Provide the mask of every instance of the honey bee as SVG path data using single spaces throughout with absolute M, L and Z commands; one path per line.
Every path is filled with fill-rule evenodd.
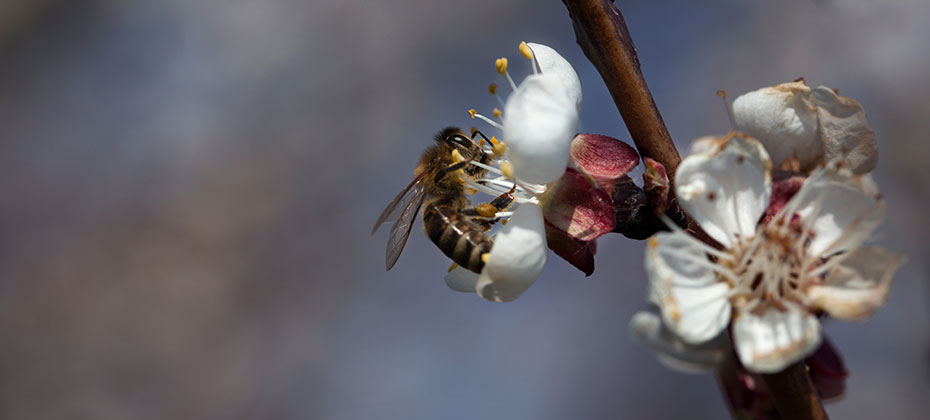
M 455 263 L 479 274 L 485 263 L 483 256 L 490 252 L 493 242 L 487 232 L 495 221 L 494 214 L 507 208 L 513 200 L 512 194 L 505 193 L 489 202 L 473 208 L 465 193 L 466 186 L 459 177 L 463 175 L 477 182 L 487 173 L 486 169 L 470 162 L 478 162 L 488 166 L 493 157 L 459 128 L 447 127 L 434 136 L 435 143 L 424 151 L 415 170 L 414 179 L 393 200 L 383 211 L 374 226 L 373 235 L 385 221 L 395 220 L 391 229 L 386 251 L 386 269 L 390 270 L 400 256 L 421 206 L 426 203 L 422 218 L 425 232 L 441 251 Z M 453 157 L 456 150 L 462 160 Z M 476 130 L 474 134 L 485 136 Z

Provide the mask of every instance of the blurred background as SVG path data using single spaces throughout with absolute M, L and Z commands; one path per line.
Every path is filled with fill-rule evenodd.
M 410 179 L 417 156 L 443 125 L 475 126 L 464 111 L 472 107 L 488 112 L 496 105 L 485 89 L 496 77 L 492 60 L 508 55 L 517 78 L 530 70 L 515 48 L 522 39 L 552 45 L 574 64 L 583 82 L 582 130 L 629 138 L 601 79 L 577 47 L 565 7 L 558 1 L 497 1 L 217 0 L 117 1 L 0 1 L 0 419 L 405 419 L 724 418 L 728 415 L 713 377 L 673 373 L 657 363 L 651 351 L 627 337 L 628 318 L 646 307 L 641 243 L 612 235 L 600 239 L 596 273 L 588 278 L 555 256 L 536 285 L 512 304 L 494 304 L 449 290 L 441 280 L 450 262 L 416 229 L 395 269 L 384 272 L 386 233 L 368 234 L 379 212 Z M 695 137 L 729 130 L 718 88 L 736 94 L 804 76 L 810 85 L 825 84 L 861 101 L 879 138 L 881 155 L 875 176 L 888 203 L 888 218 L 875 243 L 911 257 L 898 274 L 889 304 L 865 323 L 829 323 L 825 328 L 851 371 L 846 398 L 827 407 L 834 419 L 925 418 L 930 388 L 930 240 L 930 174 L 927 120 L 930 115 L 930 3 L 923 0 L 664 1 L 619 1 L 637 46 L 646 77 L 674 140 L 685 149 Z

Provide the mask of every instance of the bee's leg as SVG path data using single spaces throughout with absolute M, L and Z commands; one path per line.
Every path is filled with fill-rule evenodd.
M 480 204 L 474 207 L 463 209 L 462 214 L 469 217 L 478 224 L 484 226 L 488 229 L 501 218 L 497 217 L 497 213 L 503 211 L 509 207 L 514 200 L 513 192 L 516 190 L 514 186 L 510 191 L 494 198 L 491 202 Z
M 486 217 L 479 214 L 475 207 L 472 208 L 464 209 L 459 213 L 468 218 L 469 221 L 478 228 L 484 231 L 488 231 L 492 228 L 494 224 L 495 224 L 502 219 L 491 216 L 493 217 Z
M 510 206 L 514 200 L 513 194 L 517 188 L 515 184 L 508 192 L 496 197 L 488 203 L 495 208 L 498 212 L 504 210 Z
M 437 182 L 441 181 L 446 175 L 450 173 L 466 167 L 470 163 L 467 161 L 462 161 L 451 165 L 447 166 L 449 167 L 438 169 L 435 175 L 434 181 Z

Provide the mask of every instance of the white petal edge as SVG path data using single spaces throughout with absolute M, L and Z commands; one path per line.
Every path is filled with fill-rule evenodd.
M 728 299 L 729 285 L 718 280 L 715 273 L 708 266 L 712 264 L 708 259 L 703 249 L 698 247 L 686 233 L 678 231 L 671 233 L 660 233 L 649 239 L 645 257 L 645 266 L 650 286 L 649 300 L 658 305 L 664 323 L 671 331 L 687 343 L 696 344 L 705 342 L 715 337 L 728 325 L 732 307 Z
M 846 166 L 855 173 L 861 174 L 871 172 L 877 164 L 878 154 L 875 134 L 867 120 L 864 109 L 860 103 L 853 99 L 837 95 L 835 91 L 825 86 L 820 86 L 812 91 L 812 97 L 817 109 L 819 129 L 825 160 L 843 159 Z
M 582 101 L 582 92 L 580 79 L 571 64 L 557 52 L 550 47 L 542 44 L 534 43 L 526 43 L 533 52 L 540 69 L 543 74 L 553 74 L 558 76 L 566 88 L 569 95 L 573 103 L 575 103 L 576 110 L 580 112 Z
M 497 234 L 487 262 L 480 275 L 476 286 L 478 294 L 489 301 L 502 302 L 512 301 L 518 297 L 534 283 L 541 273 L 548 259 L 548 250 L 546 241 L 544 221 L 541 208 L 533 204 L 524 204 L 518 207 L 509 221 Z
M 855 250 L 848 255 L 842 255 L 834 258 L 845 258 L 842 263 L 830 271 L 822 284 L 811 286 L 806 293 L 812 305 L 822 309 L 835 318 L 849 320 L 861 320 L 870 316 L 888 300 L 890 286 L 895 272 L 904 261 L 903 256 L 888 252 L 878 247 L 867 247 Z
M 759 140 L 765 147 L 776 165 L 794 156 L 798 157 L 802 167 L 809 167 L 817 163 L 822 155 L 822 145 L 818 137 L 818 116 L 810 100 L 811 89 L 802 82 L 793 82 L 760 89 L 739 96 L 733 102 L 733 117 L 737 129 L 743 131 Z
M 574 137 L 578 121 L 578 111 L 558 75 L 539 74 L 528 76 L 508 99 L 505 106 L 503 135 L 508 147 L 508 155 L 513 165 L 515 177 L 526 182 L 537 184 L 545 184 L 559 178 L 564 172 L 567 166 L 571 141 Z
M 785 310 L 779 310 L 772 307 L 766 309 L 759 315 L 753 311 L 737 313 L 733 325 L 733 336 L 734 346 L 741 362 L 748 370 L 758 373 L 774 373 L 782 371 L 789 365 L 802 359 L 817 349 L 821 342 L 820 324 L 816 317 L 804 311 L 794 303 L 785 303 Z
M 701 148 L 704 152 L 690 155 L 682 161 L 676 172 L 676 193 L 682 206 L 700 225 L 708 234 L 727 248 L 733 247 L 741 238 L 745 239 L 754 235 L 758 221 L 768 206 L 771 189 L 771 163 L 765 150 L 755 139 L 737 136 L 719 141 L 716 148 L 709 147 L 706 139 L 702 139 Z
M 863 243 L 884 219 L 884 203 L 880 200 L 877 188 L 869 175 L 855 176 L 844 170 L 837 170 L 829 167 L 816 170 L 804 183 L 799 191 L 787 204 L 787 208 L 793 208 L 807 228 L 811 229 L 814 235 L 808 248 L 808 255 L 812 258 L 818 258 L 856 248 Z
M 477 285 L 479 274 L 475 273 L 460 266 L 458 266 L 444 276 L 445 284 L 452 290 L 460 292 L 475 293 L 477 290 L 476 284 Z
M 730 347 L 720 345 L 716 341 L 700 346 L 686 343 L 663 326 L 659 316 L 650 312 L 642 311 L 633 316 L 629 325 L 630 334 L 635 339 L 645 344 L 655 351 L 660 362 L 667 367 L 678 372 L 694 374 L 710 372 L 719 366 L 728 352 Z

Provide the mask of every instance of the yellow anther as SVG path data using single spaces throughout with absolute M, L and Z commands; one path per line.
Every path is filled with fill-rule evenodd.
M 462 156 L 458 149 L 453 149 L 451 154 L 453 161 L 453 163 L 458 163 L 466 159 Z
M 494 108 L 493 112 L 493 116 L 496 118 L 501 118 L 502 114 L 502 111 L 497 108 Z
M 500 168 L 503 175 L 508 178 L 513 179 L 513 167 L 511 163 L 509 162 L 501 162 L 500 164 Z
M 471 118 L 475 118 L 477 114 L 477 111 L 474 109 L 470 109 L 469 108 L 468 113 Z
M 495 68 L 498 73 L 504 76 L 507 72 L 508 63 L 508 59 L 504 57 L 500 58 L 495 61 Z
M 483 263 L 487 264 L 490 256 L 490 253 L 485 253 L 481 255 L 481 259 Z
M 456 175 L 455 179 L 461 183 L 465 183 L 466 175 L 464 171 L 464 169 L 459 169 L 452 172 Z
M 492 150 L 497 157 L 502 157 L 506 151 L 506 144 L 498 141 L 499 142 L 492 142 Z
M 506 225 L 508 223 L 509 219 L 502 219 L 501 222 L 502 225 Z
M 526 42 L 521 42 L 519 46 L 519 50 L 524 57 L 528 59 L 533 59 L 533 53 L 532 49 L 528 46 Z
M 493 217 L 497 212 L 497 208 L 489 203 L 483 203 L 475 207 L 475 209 L 479 216 L 489 218 Z
M 481 147 L 484 147 L 486 143 L 485 139 L 483 138 L 481 139 L 480 139 L 479 143 Z
M 469 194 L 473 195 L 477 193 L 477 190 L 473 188 L 469 188 L 468 190 Z
M 459 266 L 458 264 L 453 262 L 451 266 L 449 267 L 448 272 L 450 272 L 452 271 Z
M 496 95 L 498 86 L 496 84 L 492 83 L 491 83 L 488 88 L 489 93 L 493 95 Z

